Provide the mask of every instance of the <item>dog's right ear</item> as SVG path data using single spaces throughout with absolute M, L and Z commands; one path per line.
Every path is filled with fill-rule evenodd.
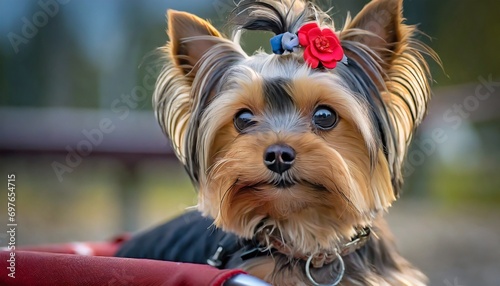
M 190 73 L 195 68 L 197 63 L 204 54 L 212 47 L 218 43 L 218 39 L 222 37 L 220 33 L 208 22 L 192 14 L 173 10 L 168 10 L 167 14 L 168 22 L 168 33 L 170 40 L 170 54 L 172 62 L 186 74 Z

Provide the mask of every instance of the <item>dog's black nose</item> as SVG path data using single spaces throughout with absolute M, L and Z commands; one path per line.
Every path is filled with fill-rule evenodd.
M 264 162 L 267 167 L 272 171 L 276 173 L 281 174 L 287 170 L 290 169 L 294 162 L 296 154 L 294 150 L 290 146 L 286 145 L 273 145 L 268 147 L 264 155 Z

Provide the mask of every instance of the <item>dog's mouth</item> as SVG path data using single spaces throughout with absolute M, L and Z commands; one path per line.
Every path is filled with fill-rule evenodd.
M 244 187 L 246 189 L 250 189 L 258 191 L 271 188 L 282 189 L 289 189 L 297 185 L 297 182 L 292 180 L 288 180 L 283 178 L 279 178 L 281 179 L 271 181 L 271 182 L 267 181 L 254 183 L 255 184 L 250 184 Z
M 285 179 L 280 179 L 278 182 L 274 183 L 275 188 L 284 189 L 293 187 L 296 183 L 294 181 L 290 181 Z
M 281 189 L 285 189 L 290 188 L 294 186 L 301 181 L 297 178 L 291 173 L 287 171 L 287 172 L 284 173 L 278 176 L 273 177 L 268 183 L 268 185 L 270 185 L 276 188 Z
M 270 187 L 278 189 L 290 189 L 294 187 L 301 186 L 317 191 L 327 191 L 328 189 L 323 185 L 304 180 L 293 178 L 287 178 L 281 177 L 277 179 L 270 181 L 262 181 L 245 186 L 244 189 L 252 189 L 258 191 L 266 189 Z
M 279 220 L 285 220 L 293 213 L 299 213 L 306 209 L 319 205 L 323 205 L 325 201 L 320 198 L 324 198 L 324 194 L 329 193 L 328 189 L 321 185 L 302 180 L 289 180 L 284 179 L 275 181 L 262 181 L 254 183 L 249 183 L 237 182 L 234 184 L 235 188 L 235 192 L 241 194 L 243 199 L 250 195 L 256 203 L 255 212 L 261 215 L 265 214 Z M 239 199 L 239 196 L 234 199 Z

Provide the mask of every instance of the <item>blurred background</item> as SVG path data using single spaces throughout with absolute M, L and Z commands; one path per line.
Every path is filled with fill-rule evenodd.
M 196 202 L 196 195 L 185 173 L 173 155 L 153 115 L 151 98 L 154 82 L 159 70 L 157 48 L 166 43 L 164 12 L 169 8 L 188 11 L 209 19 L 220 29 L 233 6 L 232 0 L 157 0 L 137 1 L 61 0 L 31 1 L 1 0 L 0 5 L 0 175 L 16 173 L 17 197 L 18 245 L 95 240 L 105 240 L 126 231 L 133 232 L 151 227 L 180 213 Z M 432 63 L 434 98 L 431 102 L 428 116 L 419 131 L 408 157 L 405 192 L 387 215 L 402 253 L 429 276 L 432 285 L 500 285 L 500 57 L 498 53 L 500 45 L 500 1 L 482 0 L 472 4 L 464 0 L 406 0 L 404 6 L 407 23 L 416 24 L 424 34 L 421 39 L 435 50 L 443 60 L 444 70 Z M 323 7 L 331 7 L 337 26 L 341 27 L 348 11 L 355 15 L 367 1 L 358 0 L 318 1 Z M 261 46 L 268 49 L 269 35 L 249 34 L 243 47 L 250 53 Z M 0 197 L 0 222 L 7 224 L 6 191 Z M 6 245 L 6 236 L 2 230 L 0 245 Z

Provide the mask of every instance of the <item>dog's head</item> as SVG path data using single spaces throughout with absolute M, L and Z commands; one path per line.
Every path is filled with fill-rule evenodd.
M 402 0 L 373 0 L 352 21 L 348 18 L 344 28 L 336 31 L 329 17 L 316 6 L 305 1 L 243 0 L 230 16 L 236 33 L 228 40 L 209 23 L 191 14 L 173 11 L 168 12 L 168 33 L 171 40 L 164 49 L 169 61 L 158 81 L 154 97 L 154 103 L 160 124 L 173 143 L 173 148 L 199 191 L 199 210 L 213 217 L 217 226 L 246 238 L 253 237 L 257 231 L 264 233 L 264 243 L 271 244 L 278 239 L 296 252 L 308 254 L 334 249 L 354 235 L 357 228 L 369 225 L 377 214 L 388 208 L 397 197 L 402 181 L 402 162 L 414 130 L 423 118 L 430 92 L 426 65 L 421 52 L 424 47 L 413 39 L 414 27 L 402 24 Z M 261 52 L 248 56 L 241 48 L 238 41 L 241 30 L 265 30 L 277 34 L 297 35 L 307 25 L 311 25 L 305 33 L 309 38 L 311 47 L 307 47 L 303 39 L 291 49 L 273 54 Z M 324 57 L 316 55 L 326 49 L 338 54 Z M 310 33 L 311 27 L 317 25 L 321 28 Z

